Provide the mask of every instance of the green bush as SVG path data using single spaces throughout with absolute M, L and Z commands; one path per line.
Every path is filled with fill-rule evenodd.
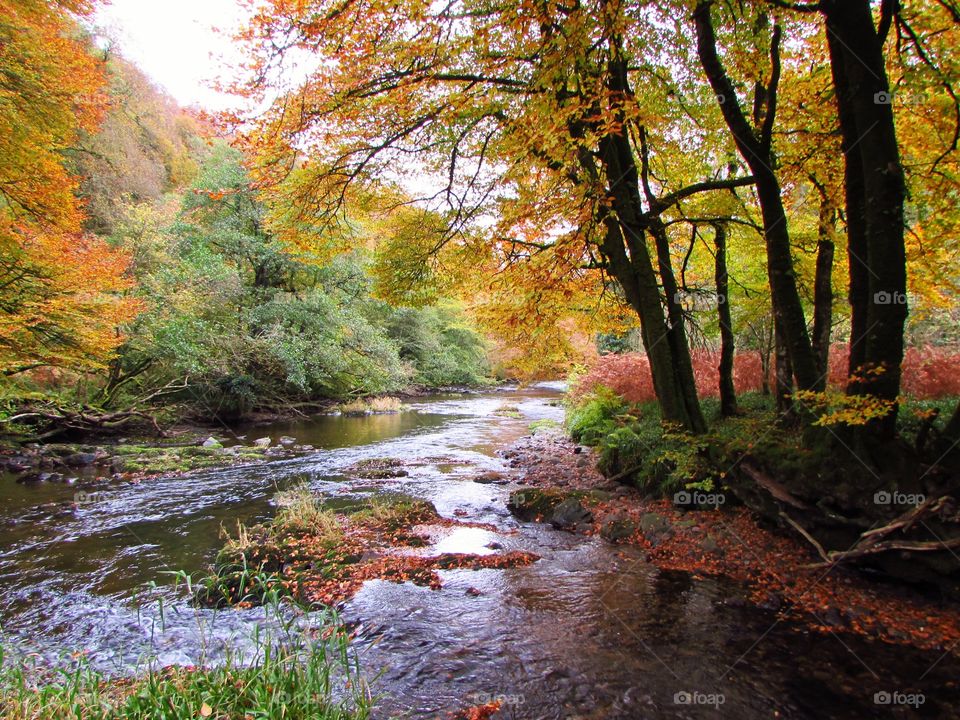
M 625 401 L 607 388 L 597 387 L 592 393 L 577 400 L 568 406 L 566 424 L 571 437 L 574 441 L 589 445 L 597 445 L 622 424 L 622 418 L 629 409 Z

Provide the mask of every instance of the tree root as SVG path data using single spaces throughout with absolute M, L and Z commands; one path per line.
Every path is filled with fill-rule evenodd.
M 887 525 L 863 532 L 851 548 L 843 551 L 828 551 L 805 529 L 785 512 L 781 511 L 780 516 L 814 547 L 823 562 L 814 564 L 810 567 L 827 567 L 891 551 L 914 552 L 935 552 L 960 548 L 960 537 L 945 540 L 919 541 L 900 539 L 886 539 L 895 532 L 906 533 L 918 523 L 923 524 L 923 520 L 953 508 L 956 502 L 951 496 L 942 496 L 938 498 L 929 498 L 919 505 L 904 513 Z

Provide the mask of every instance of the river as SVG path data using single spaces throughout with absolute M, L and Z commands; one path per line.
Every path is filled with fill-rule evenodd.
M 260 609 L 215 612 L 193 608 L 170 584 L 170 570 L 202 571 L 221 546 L 220 527 L 269 518 L 275 510 L 271 500 L 277 491 L 303 482 L 334 503 L 374 493 L 399 491 L 432 501 L 442 515 L 495 525 L 497 532 L 462 527 L 441 539 L 436 551 L 485 553 L 494 540 L 506 550 L 530 550 L 543 558 L 531 566 L 505 570 L 441 570 L 442 590 L 379 581 L 369 582 L 341 611 L 358 632 L 357 649 L 380 700 L 377 717 L 435 718 L 467 704 L 500 699 L 503 718 L 771 718 L 958 717 L 957 658 L 847 635 L 818 634 L 741 601 L 742 590 L 722 580 L 658 571 L 637 551 L 515 520 L 504 508 L 511 487 L 473 483 L 477 473 L 505 469 L 496 451 L 526 433 L 530 421 L 562 418 L 558 386 L 547 384 L 526 389 L 422 398 L 399 415 L 327 416 L 252 430 L 249 437 L 289 435 L 318 449 L 309 455 L 252 466 L 219 469 L 107 487 L 77 503 L 77 488 L 51 484 L 25 486 L 0 476 L 0 616 L 5 644 L 17 653 L 35 653 L 54 663 L 81 649 L 93 665 L 108 672 L 129 672 L 149 661 L 162 665 L 212 662 L 268 620 Z M 377 481 L 348 479 L 342 470 L 362 459 L 387 457 L 407 461 L 408 477 Z M 160 595 L 143 592 L 150 582 L 161 585 Z M 504 416 L 503 407 L 516 408 L 520 417 Z

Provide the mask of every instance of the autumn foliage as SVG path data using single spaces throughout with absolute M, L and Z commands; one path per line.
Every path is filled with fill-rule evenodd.
M 102 241 L 82 233 L 83 209 L 76 195 L 77 183 L 65 164 L 65 158 L 82 133 L 95 131 L 105 111 L 102 69 L 69 13 L 87 14 L 91 6 L 84 2 L 19 2 L 0 0 L 0 373 L 8 375 L 41 365 L 81 368 L 97 367 L 121 340 L 116 328 L 137 312 L 137 303 L 121 295 L 130 285 L 124 274 L 128 263 L 125 254 L 111 249 Z
M 580 397 L 601 386 L 609 388 L 627 400 L 634 403 L 654 401 L 655 397 L 648 360 L 643 353 L 635 353 L 611 354 L 598 357 L 584 374 L 578 377 L 572 389 L 573 397 Z M 929 399 L 956 396 L 960 395 L 960 348 L 954 347 L 908 348 L 903 363 L 903 390 L 905 394 L 920 399 Z M 715 397 L 719 395 L 719 351 L 701 350 L 692 351 L 698 394 L 702 397 Z M 734 356 L 734 385 L 738 393 L 761 391 L 763 383 L 762 365 L 759 353 L 752 351 L 743 351 Z M 843 388 L 846 383 L 849 351 L 845 344 L 836 344 L 830 348 L 828 383 L 833 388 Z M 772 370 L 768 382 L 771 388 L 774 382 Z

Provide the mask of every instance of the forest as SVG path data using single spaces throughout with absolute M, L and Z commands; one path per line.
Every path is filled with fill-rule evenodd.
M 275 613 L 283 641 L 256 639 L 253 660 L 159 662 L 119 682 L 94 663 L 56 671 L 22 662 L 21 654 L 38 636 L 63 651 L 59 630 L 32 635 L 19 603 L 33 591 L 30 579 L 0 607 L 0 706 L 9 717 L 586 717 L 680 717 L 688 704 L 745 717 L 862 717 L 890 704 L 895 715 L 953 716 L 958 690 L 940 681 L 960 662 L 960 120 L 960 6 L 953 0 L 547 0 L 540 2 L 381 0 L 260 0 L 237 3 L 231 62 L 216 82 L 233 104 L 226 110 L 182 105 L 97 24 L 98 0 L 0 0 L 0 482 L 8 486 L 10 559 L 0 577 L 24 576 L 30 547 L 57 548 L 60 567 L 76 561 L 55 528 L 67 516 L 92 557 L 101 552 L 96 527 L 112 518 L 129 531 L 130 553 L 156 566 L 126 584 L 102 580 L 127 607 L 149 584 L 166 602 L 204 609 L 219 628 L 267 619 L 223 621 L 220 613 Z M 674 672 L 684 652 L 652 632 L 635 606 L 648 587 L 590 598 L 631 631 L 615 650 L 631 658 L 608 683 L 610 697 L 581 697 L 596 668 L 548 693 L 548 681 L 495 680 L 494 660 L 479 661 L 476 687 L 386 675 L 382 697 L 354 664 L 356 625 L 389 622 L 362 604 L 381 580 L 479 599 L 496 595 L 499 612 L 519 601 L 496 579 L 459 590 L 458 579 L 498 574 L 549 587 L 559 582 L 558 551 L 541 526 L 604 544 L 610 559 L 579 568 L 619 567 L 616 550 L 634 547 L 657 573 L 681 573 L 695 596 L 706 576 L 746 608 L 730 627 L 773 626 L 742 648 L 702 649 L 697 666 Z M 802 674 L 821 656 L 830 670 L 817 703 L 792 695 L 755 706 L 726 675 L 781 623 L 820 640 L 770 636 L 779 657 L 799 656 Z M 441 604 L 441 620 L 399 630 L 466 644 L 461 606 L 403 596 L 396 607 Z M 208 496 L 182 500 L 199 531 L 136 508 L 191 497 L 203 486 Z M 534 629 L 517 647 L 518 667 L 554 656 L 528 647 L 553 620 L 528 619 Z M 784 691 L 776 667 L 757 658 L 752 670 L 771 697 Z M 649 653 L 670 675 L 644 685 L 634 660 Z M 450 551 L 443 537 L 492 532 L 480 546 Z M 616 693 L 637 686 L 651 699 L 642 711 Z M 838 699 L 844 683 L 872 689 L 852 705 Z M 864 666 L 851 671 L 826 648 L 839 644 Z M 369 650 L 388 669 L 411 658 Z M 681 595 L 665 591 L 664 611 L 680 614 Z M 713 651 L 729 669 L 703 679 Z M 435 651 L 436 674 L 461 672 Z M 120 574 L 119 556 L 89 576 Z M 160 571 L 176 576 L 176 589 L 159 591 Z M 259 490 L 229 491 L 243 474 Z M 318 640 L 298 624 L 322 624 Z M 491 628 L 511 622 L 490 610 Z

